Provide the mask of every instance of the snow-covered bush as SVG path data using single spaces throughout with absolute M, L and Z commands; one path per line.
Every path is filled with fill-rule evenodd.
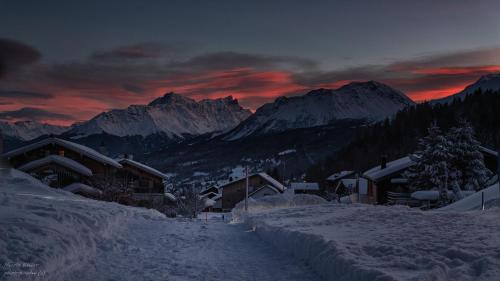
M 294 194 L 284 193 L 271 196 L 267 196 L 260 198 L 256 199 L 250 198 L 248 200 L 248 212 L 256 212 L 279 208 L 286 208 L 291 207 L 311 205 L 326 204 L 329 202 L 324 199 L 316 195 L 304 194 Z M 241 201 L 232 209 L 233 218 L 238 219 L 244 214 L 245 210 L 245 202 Z

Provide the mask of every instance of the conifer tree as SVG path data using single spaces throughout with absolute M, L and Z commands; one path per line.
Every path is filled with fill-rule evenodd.
M 450 170 L 450 162 L 449 143 L 446 138 L 442 133 L 438 125 L 434 121 L 428 129 L 428 135 L 419 140 L 418 149 L 415 158 L 416 164 L 410 168 L 406 175 L 409 181 L 409 185 L 412 190 L 438 190 L 440 195 L 439 200 L 442 206 L 449 200 L 447 194 L 449 183 L 453 181 L 456 173 L 452 170 Z
M 460 193 L 461 189 L 468 190 L 474 190 L 476 191 L 482 189 L 492 174 L 485 166 L 483 156 L 480 150 L 480 144 L 476 139 L 474 135 L 474 130 L 470 124 L 470 123 L 463 119 L 461 119 L 457 127 L 454 127 L 449 130 L 447 137 L 450 143 L 450 166 L 457 172 L 456 180 L 453 184 L 454 190 L 459 199 L 462 197 Z

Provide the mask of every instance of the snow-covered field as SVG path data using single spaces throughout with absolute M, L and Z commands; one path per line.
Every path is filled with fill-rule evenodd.
M 300 280 L 311 281 L 320 279 L 309 267 L 282 253 L 276 252 L 272 246 L 263 242 L 245 224 L 229 224 L 221 220 L 220 215 L 201 216 L 198 220 L 181 219 L 168 219 L 156 211 L 85 199 L 65 191 L 50 188 L 20 171 L 9 169 L 0 169 L 0 280 L 82 280 L 120 280 L 166 280 L 170 281 L 203 280 Z
M 236 219 L 243 220 L 265 241 L 305 262 L 326 280 L 500 280 L 500 209 L 494 208 L 484 211 L 457 212 L 429 211 L 416 210 L 405 207 L 389 207 L 354 204 L 327 204 L 270 209 L 267 201 L 262 209 L 255 204 L 248 215 L 241 211 L 232 211 Z

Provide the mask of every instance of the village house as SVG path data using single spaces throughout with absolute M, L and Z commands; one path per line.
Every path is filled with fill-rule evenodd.
M 122 168 L 122 165 L 116 161 L 88 147 L 55 137 L 50 137 L 40 141 L 12 150 L 3 154 L 3 158 L 7 160 L 12 167 L 23 171 L 29 173 L 53 187 L 60 188 L 76 182 L 88 184 L 92 178 L 100 177 L 103 178 L 110 178 L 115 177 L 118 169 Z
M 166 175 L 148 166 L 133 160 L 131 156 L 118 159 L 113 159 L 88 147 L 69 141 L 54 137 L 50 137 L 2 154 L 2 158 L 8 161 L 12 167 L 28 173 L 55 188 L 62 188 L 71 192 L 92 197 L 98 197 L 102 190 L 94 188 L 98 182 L 104 181 L 110 183 L 123 182 L 133 190 L 133 198 L 140 203 L 155 201 L 162 202 L 165 198 L 165 181 Z M 167 199 L 175 202 L 175 196 Z
M 290 184 L 290 188 L 289 189 L 295 194 L 312 194 L 319 195 L 320 193 L 320 188 L 318 183 L 298 182 L 294 182 Z
M 122 165 L 122 168 L 118 170 L 117 177 L 122 178 L 127 185 L 127 187 L 133 189 L 133 198 L 139 202 L 139 205 L 145 205 L 151 203 L 151 202 L 162 203 L 165 198 L 165 183 L 167 176 L 163 173 L 155 169 L 137 161 L 133 160 L 133 156 L 127 153 L 124 157 L 116 160 Z M 175 201 L 175 196 L 171 198 L 173 195 L 169 193 L 169 199 Z
M 248 196 L 252 198 L 261 198 L 261 197 L 283 193 L 285 189 L 284 185 L 265 173 L 257 173 L 248 176 Z M 236 204 L 244 200 L 246 195 L 246 178 L 244 177 L 219 186 L 219 190 L 221 190 L 221 207 L 222 211 L 229 211 L 234 208 Z
M 335 193 L 335 189 L 337 188 L 338 184 L 342 179 L 347 178 L 353 178 L 356 172 L 352 171 L 341 171 L 331 175 L 326 179 L 327 185 L 325 189 L 326 193 L 331 194 Z
M 388 203 L 388 192 L 407 193 L 407 180 L 403 175 L 411 166 L 415 165 L 414 159 L 415 155 L 411 155 L 389 162 L 388 163 L 386 157 L 383 157 L 380 165 L 366 171 L 362 175 L 363 178 L 367 179 L 367 192 L 366 199 L 367 203 L 384 204 Z
M 404 173 L 412 166 L 415 165 L 415 159 L 419 156 L 412 154 L 411 155 L 389 162 L 383 157 L 380 165 L 365 171 L 362 175 L 362 177 L 368 180 L 367 188 L 366 203 L 385 204 L 399 204 L 414 205 L 419 203 L 414 201 L 411 197 L 407 186 L 408 180 L 404 177 Z M 490 149 L 480 146 L 479 148 L 483 155 L 485 166 L 494 173 L 498 168 L 498 153 Z M 494 180 L 498 180 L 498 176 L 495 176 Z

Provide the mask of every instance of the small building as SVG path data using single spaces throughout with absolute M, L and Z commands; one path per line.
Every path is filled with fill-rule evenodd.
M 165 183 L 167 176 L 163 173 L 155 169 L 137 161 L 135 161 L 131 155 L 125 155 L 125 157 L 117 160 L 123 167 L 119 170 L 117 176 L 122 178 L 129 188 L 133 189 L 133 198 L 138 201 L 140 205 L 146 205 L 152 202 L 164 203 L 165 197 Z
M 290 184 L 290 190 L 292 190 L 294 194 L 312 194 L 319 195 L 320 191 L 319 183 L 296 182 Z
M 364 172 L 362 175 L 368 181 L 367 186 L 367 192 L 366 199 L 367 203 L 385 204 L 387 201 L 388 192 L 402 192 L 400 193 L 408 192 L 406 185 L 407 182 L 403 175 L 403 173 L 416 163 L 412 159 L 417 156 L 411 155 L 389 162 L 388 163 L 385 157 L 382 158 L 381 165 L 375 167 Z
M 212 199 L 220 194 L 219 189 L 219 188 L 215 186 L 211 186 L 205 189 L 204 189 L 199 193 L 200 197 L 205 198 Z
M 40 141 L 13 150 L 3 154 L 2 158 L 8 160 L 12 167 L 22 170 L 45 182 L 52 187 L 60 188 L 76 182 L 87 184 L 90 178 L 97 177 L 115 177 L 118 169 L 122 168 L 122 165 L 116 161 L 88 147 L 65 140 L 53 137 L 49 137 Z
M 327 185 L 325 189 L 326 193 L 332 194 L 335 193 L 335 190 L 338 185 L 339 181 L 345 178 L 353 178 L 356 172 L 352 171 L 341 171 L 331 175 L 326 179 L 327 183 Z
M 285 188 L 282 184 L 267 174 L 265 173 L 257 173 L 248 176 L 248 196 L 254 198 L 258 198 L 271 195 L 279 194 L 284 192 Z M 244 200 L 246 195 L 246 178 L 240 178 L 218 187 L 222 191 L 221 206 L 222 211 L 229 211 L 234 208 L 236 204 Z
M 483 155 L 484 162 L 486 167 L 494 173 L 495 173 L 500 170 L 499 169 L 499 161 L 500 161 L 499 157 L 498 152 L 488 148 L 481 146 L 480 145 L 479 149 Z

